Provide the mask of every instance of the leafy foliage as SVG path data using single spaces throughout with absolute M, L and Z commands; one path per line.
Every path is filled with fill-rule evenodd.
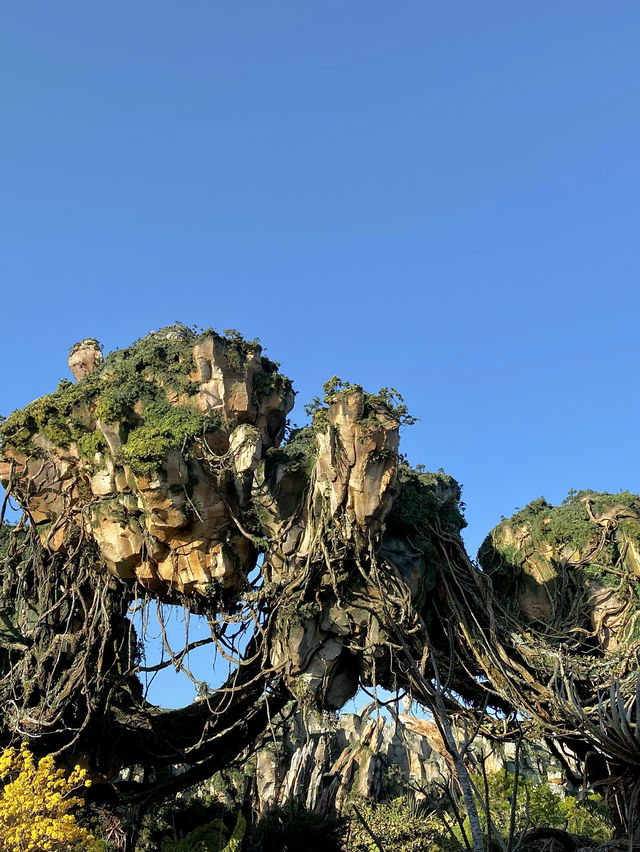
M 51 755 L 37 761 L 24 743 L 20 749 L 7 748 L 0 758 L 0 777 L 5 783 L 0 799 L 0 848 L 5 852 L 84 852 L 98 852 L 102 847 L 88 831 L 79 825 L 73 812 L 83 802 L 78 793 L 90 784 L 85 770 L 77 766 L 69 773 L 57 768 Z
M 348 852 L 375 852 L 378 848 L 371 835 L 372 832 L 385 848 L 407 852 L 421 852 L 426 849 L 448 852 L 463 848 L 461 831 L 450 808 L 444 813 L 427 799 L 420 802 L 409 796 L 378 804 L 365 801 L 357 806 L 367 826 L 353 813 L 347 847 Z M 547 827 L 563 830 L 571 834 L 587 837 L 594 841 L 605 842 L 611 838 L 613 825 L 600 796 L 590 794 L 581 800 L 571 795 L 561 796 L 560 791 L 554 792 L 549 783 L 521 775 L 516 798 L 514 834 L 516 838 L 533 829 Z M 509 836 L 515 776 L 504 769 L 487 775 L 488 794 L 492 839 L 487 838 L 488 826 L 484 803 L 485 791 L 482 777 L 474 776 L 475 787 L 482 802 L 479 811 L 488 848 L 504 848 Z M 469 823 L 464 806 L 460 801 L 460 816 L 468 836 Z M 446 827 L 445 822 L 452 828 L 455 839 Z M 500 840 L 496 846 L 496 834 Z
M 364 391 L 361 385 L 344 381 L 336 375 L 323 384 L 324 395 L 322 401 L 318 396 L 304 406 L 305 413 L 312 418 L 312 422 L 315 428 L 324 426 L 326 415 L 326 407 L 340 397 L 355 393 L 362 394 L 363 402 L 363 409 L 360 419 L 363 423 L 377 423 L 375 415 L 382 412 L 400 424 L 411 425 L 416 422 L 418 418 L 411 416 L 402 396 L 395 388 L 383 387 L 375 394 Z
M 403 458 L 398 469 L 398 493 L 388 518 L 388 523 L 394 525 L 399 535 L 408 535 L 416 546 L 421 547 L 432 548 L 430 533 L 436 529 L 455 536 L 467 525 L 462 513 L 461 488 L 454 478 L 442 472 L 433 473 L 418 469 L 413 469 Z
M 303 471 L 309 477 L 317 455 L 317 445 L 314 431 L 310 426 L 298 429 L 293 429 L 286 443 L 279 447 L 270 448 L 267 453 L 267 474 L 275 464 L 283 464 L 289 472 Z
M 456 847 L 446 836 L 443 826 L 435 816 L 424 816 L 416 809 L 411 801 L 404 797 L 398 797 L 390 802 L 377 804 L 364 801 L 357 806 L 370 831 L 362 823 L 356 816 L 352 815 L 348 842 L 346 846 L 348 852 L 378 852 L 379 848 L 372 837 L 372 832 L 385 848 L 397 852 L 422 852 L 426 849 L 443 852 L 449 852 Z
M 198 827 L 181 839 L 176 839 L 164 838 L 161 845 L 161 852 L 238 852 L 241 846 L 246 827 L 246 820 L 240 811 L 237 817 L 236 824 L 229 838 L 227 840 L 225 826 L 222 820 L 217 819 Z
M 560 791 L 554 792 L 548 782 L 536 782 L 530 778 L 520 776 L 516 798 L 515 819 L 515 836 L 532 829 L 546 827 L 560 829 L 572 834 L 586 836 L 595 841 L 604 842 L 610 839 L 613 831 L 613 825 L 600 796 L 592 793 L 581 799 L 571 795 L 561 796 Z M 514 791 L 514 775 L 503 769 L 487 775 L 492 830 L 505 839 L 509 836 L 511 813 Z M 480 813 L 484 831 L 488 831 L 486 813 L 480 808 Z M 482 777 L 476 776 L 475 781 L 477 790 L 483 790 Z
M 292 850 L 305 850 L 305 852 L 340 852 L 345 830 L 344 820 L 332 820 L 317 815 L 308 810 L 299 801 L 295 800 L 283 807 L 274 806 L 264 813 L 260 820 L 253 827 L 249 835 L 249 848 L 258 852 L 281 852 L 286 848 Z
M 208 843 L 218 852 L 231 836 L 238 819 L 216 796 L 201 790 L 192 789 L 179 797 L 172 797 L 156 804 L 144 815 L 135 846 L 135 852 L 158 852 L 163 845 L 170 847 L 183 842 Z M 177 849 L 191 849 L 188 845 Z
M 266 358 L 262 358 L 262 365 L 265 372 L 256 374 L 253 381 L 252 399 L 255 405 L 260 405 L 262 401 L 275 393 L 283 396 L 292 391 L 292 383 L 290 379 L 278 371 L 278 363 L 270 361 Z

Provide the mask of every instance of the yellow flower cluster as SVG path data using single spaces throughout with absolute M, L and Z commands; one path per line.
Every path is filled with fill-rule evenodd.
M 37 761 L 24 743 L 19 751 L 13 748 L 6 749 L 0 756 L 0 778 L 4 783 L 0 798 L 0 849 L 6 852 L 91 852 L 99 848 L 94 837 L 86 830 L 78 825 L 72 811 L 81 803 L 81 799 L 75 794 L 90 784 L 85 770 L 77 766 L 69 773 L 56 768 L 52 756 L 47 756 Z

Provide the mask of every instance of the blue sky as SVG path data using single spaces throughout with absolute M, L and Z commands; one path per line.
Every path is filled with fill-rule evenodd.
M 174 320 L 258 336 L 300 391 L 293 420 L 303 423 L 302 407 L 334 373 L 374 390 L 386 384 L 399 388 L 419 422 L 404 432 L 403 448 L 413 463 L 444 469 L 463 482 L 471 555 L 496 521 L 540 495 L 559 503 L 570 488 L 640 491 L 636 438 L 638 414 L 637 369 L 640 106 L 640 3 L 584 0 L 544 2 L 306 2 L 110 2 L 7 2 L 0 11 L 0 264 L 2 307 L 0 412 L 6 413 L 53 389 L 66 372 L 67 349 L 79 338 L 95 335 L 109 351 Z

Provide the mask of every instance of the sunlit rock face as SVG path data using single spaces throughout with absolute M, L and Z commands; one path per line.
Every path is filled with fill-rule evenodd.
M 256 472 L 254 495 L 258 513 L 271 543 L 265 558 L 265 578 L 268 583 L 290 584 L 300 591 L 296 604 L 280 609 L 270 656 L 300 700 L 320 697 L 322 706 L 340 708 L 355 692 L 359 683 L 394 686 L 391 647 L 395 640 L 386 627 L 390 616 L 401 621 L 407 614 L 398 610 L 398 602 L 385 597 L 384 581 L 391 573 L 402 579 L 412 603 L 427 612 L 436 583 L 438 555 L 431 539 L 432 524 L 457 537 L 465 523 L 459 511 L 460 489 L 446 474 L 427 474 L 411 470 L 398 456 L 399 421 L 381 400 L 355 387 L 326 397 L 326 406 L 314 418 L 313 426 L 299 432 L 283 449 L 269 454 Z
M 169 601 L 179 592 L 188 607 L 206 613 L 258 612 L 265 625 L 268 662 L 302 703 L 338 709 L 356 692 L 359 683 L 393 685 L 391 620 L 401 623 L 413 603 L 427 618 L 442 556 L 432 539 L 435 528 L 457 538 L 464 523 L 459 510 L 460 489 L 450 476 L 413 471 L 398 455 L 399 427 L 407 411 L 393 390 L 372 394 L 334 378 L 326 384 L 324 401 L 316 400 L 311 426 L 290 432 L 283 444 L 287 414 L 294 404 L 291 383 L 261 352 L 259 344 L 244 341 L 235 331 L 221 335 L 172 325 L 102 359 L 99 343 L 86 339 L 72 349 L 72 366 L 78 383 L 62 382 L 57 391 L 11 416 L 2 426 L 0 481 L 20 500 L 46 547 L 72 557 L 82 543 L 93 542 L 97 550 L 96 567 Z M 247 582 L 261 554 L 263 559 L 257 584 Z
M 239 589 L 255 559 L 255 549 L 240 520 L 250 505 L 252 474 L 264 452 L 281 441 L 293 397 L 289 380 L 277 372 L 277 366 L 261 356 L 260 345 L 244 341 L 235 333 L 225 337 L 210 331 L 199 335 L 179 325 L 149 335 L 129 348 L 110 354 L 105 363 L 97 341 L 85 340 L 73 347 L 69 362 L 78 384 L 62 383 L 57 392 L 16 413 L 4 424 L 0 466 L 0 481 L 17 495 L 49 548 L 71 552 L 81 537 L 92 536 L 108 569 L 122 579 L 137 579 L 144 587 L 162 593 L 174 590 L 205 592 L 213 580 L 225 590 Z
M 554 507 L 540 498 L 494 528 L 487 537 L 479 552 L 479 560 L 483 570 L 491 575 L 494 588 L 509 607 L 510 615 L 522 630 L 533 630 L 551 644 L 561 644 L 565 652 L 583 655 L 620 653 L 638 641 L 640 605 L 635 589 L 640 578 L 640 498 L 627 492 L 613 493 L 573 492 L 562 505 Z
M 265 562 L 268 583 L 309 582 L 308 593 L 302 592 L 297 605 L 282 611 L 271 652 L 273 664 L 283 669 L 284 675 L 299 698 L 321 695 L 323 705 L 339 708 L 356 692 L 362 668 L 360 654 L 353 649 L 375 642 L 375 618 L 364 600 L 372 591 L 365 592 L 361 573 L 370 560 L 367 549 L 382 526 L 392 504 L 397 485 L 399 424 L 383 406 L 372 405 L 366 410 L 366 396 L 359 388 L 333 397 L 319 419 L 284 452 L 265 462 L 256 479 L 255 499 L 271 541 Z M 357 594 L 362 594 L 362 604 L 357 604 Z
M 76 381 L 79 381 L 87 375 L 95 370 L 100 368 L 104 362 L 104 357 L 100 345 L 96 339 L 89 338 L 81 341 L 73 346 L 68 359 L 68 365 Z

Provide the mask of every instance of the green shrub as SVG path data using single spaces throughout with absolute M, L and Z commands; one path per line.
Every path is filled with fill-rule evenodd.
M 399 797 L 388 803 L 376 804 L 361 802 L 356 807 L 369 828 L 385 849 L 395 852 L 423 852 L 427 850 L 450 852 L 456 848 L 454 843 L 448 837 L 441 821 L 434 815 L 423 815 L 413 801 L 404 797 Z M 354 811 L 352 817 L 346 849 L 350 852 L 380 852 L 371 835 Z
M 294 801 L 283 807 L 271 807 L 253 827 L 249 835 L 249 847 L 252 852 L 281 852 L 285 848 L 293 852 L 298 850 L 306 852 L 342 852 L 346 823 L 342 820 L 332 820 L 317 815 L 309 811 L 299 802 Z
M 569 795 L 562 797 L 546 782 L 536 783 L 521 776 L 516 799 L 515 826 L 516 836 L 524 831 L 542 827 L 547 827 L 564 830 L 571 834 L 586 836 L 595 841 L 604 842 L 612 838 L 613 824 L 600 796 L 591 794 L 582 799 Z M 504 769 L 488 775 L 489 800 L 493 829 L 504 838 L 508 838 L 515 777 Z M 478 791 L 484 790 L 482 777 L 473 777 Z M 487 827 L 483 809 L 479 807 L 480 818 L 485 832 Z
M 179 842 L 198 829 L 216 824 L 219 828 L 216 837 L 220 834 L 220 826 L 223 826 L 222 837 L 224 841 L 231 835 L 236 818 L 234 813 L 209 795 L 193 794 L 186 797 L 172 798 L 156 805 L 147 812 L 143 818 L 135 847 L 136 852 L 159 852 L 164 841 Z M 187 848 L 206 849 L 209 847 L 186 847 Z
M 181 839 L 163 838 L 161 845 L 161 852 L 239 852 L 247 823 L 243 815 L 240 811 L 237 817 L 236 824 L 229 838 L 222 819 L 217 819 L 198 827 Z

